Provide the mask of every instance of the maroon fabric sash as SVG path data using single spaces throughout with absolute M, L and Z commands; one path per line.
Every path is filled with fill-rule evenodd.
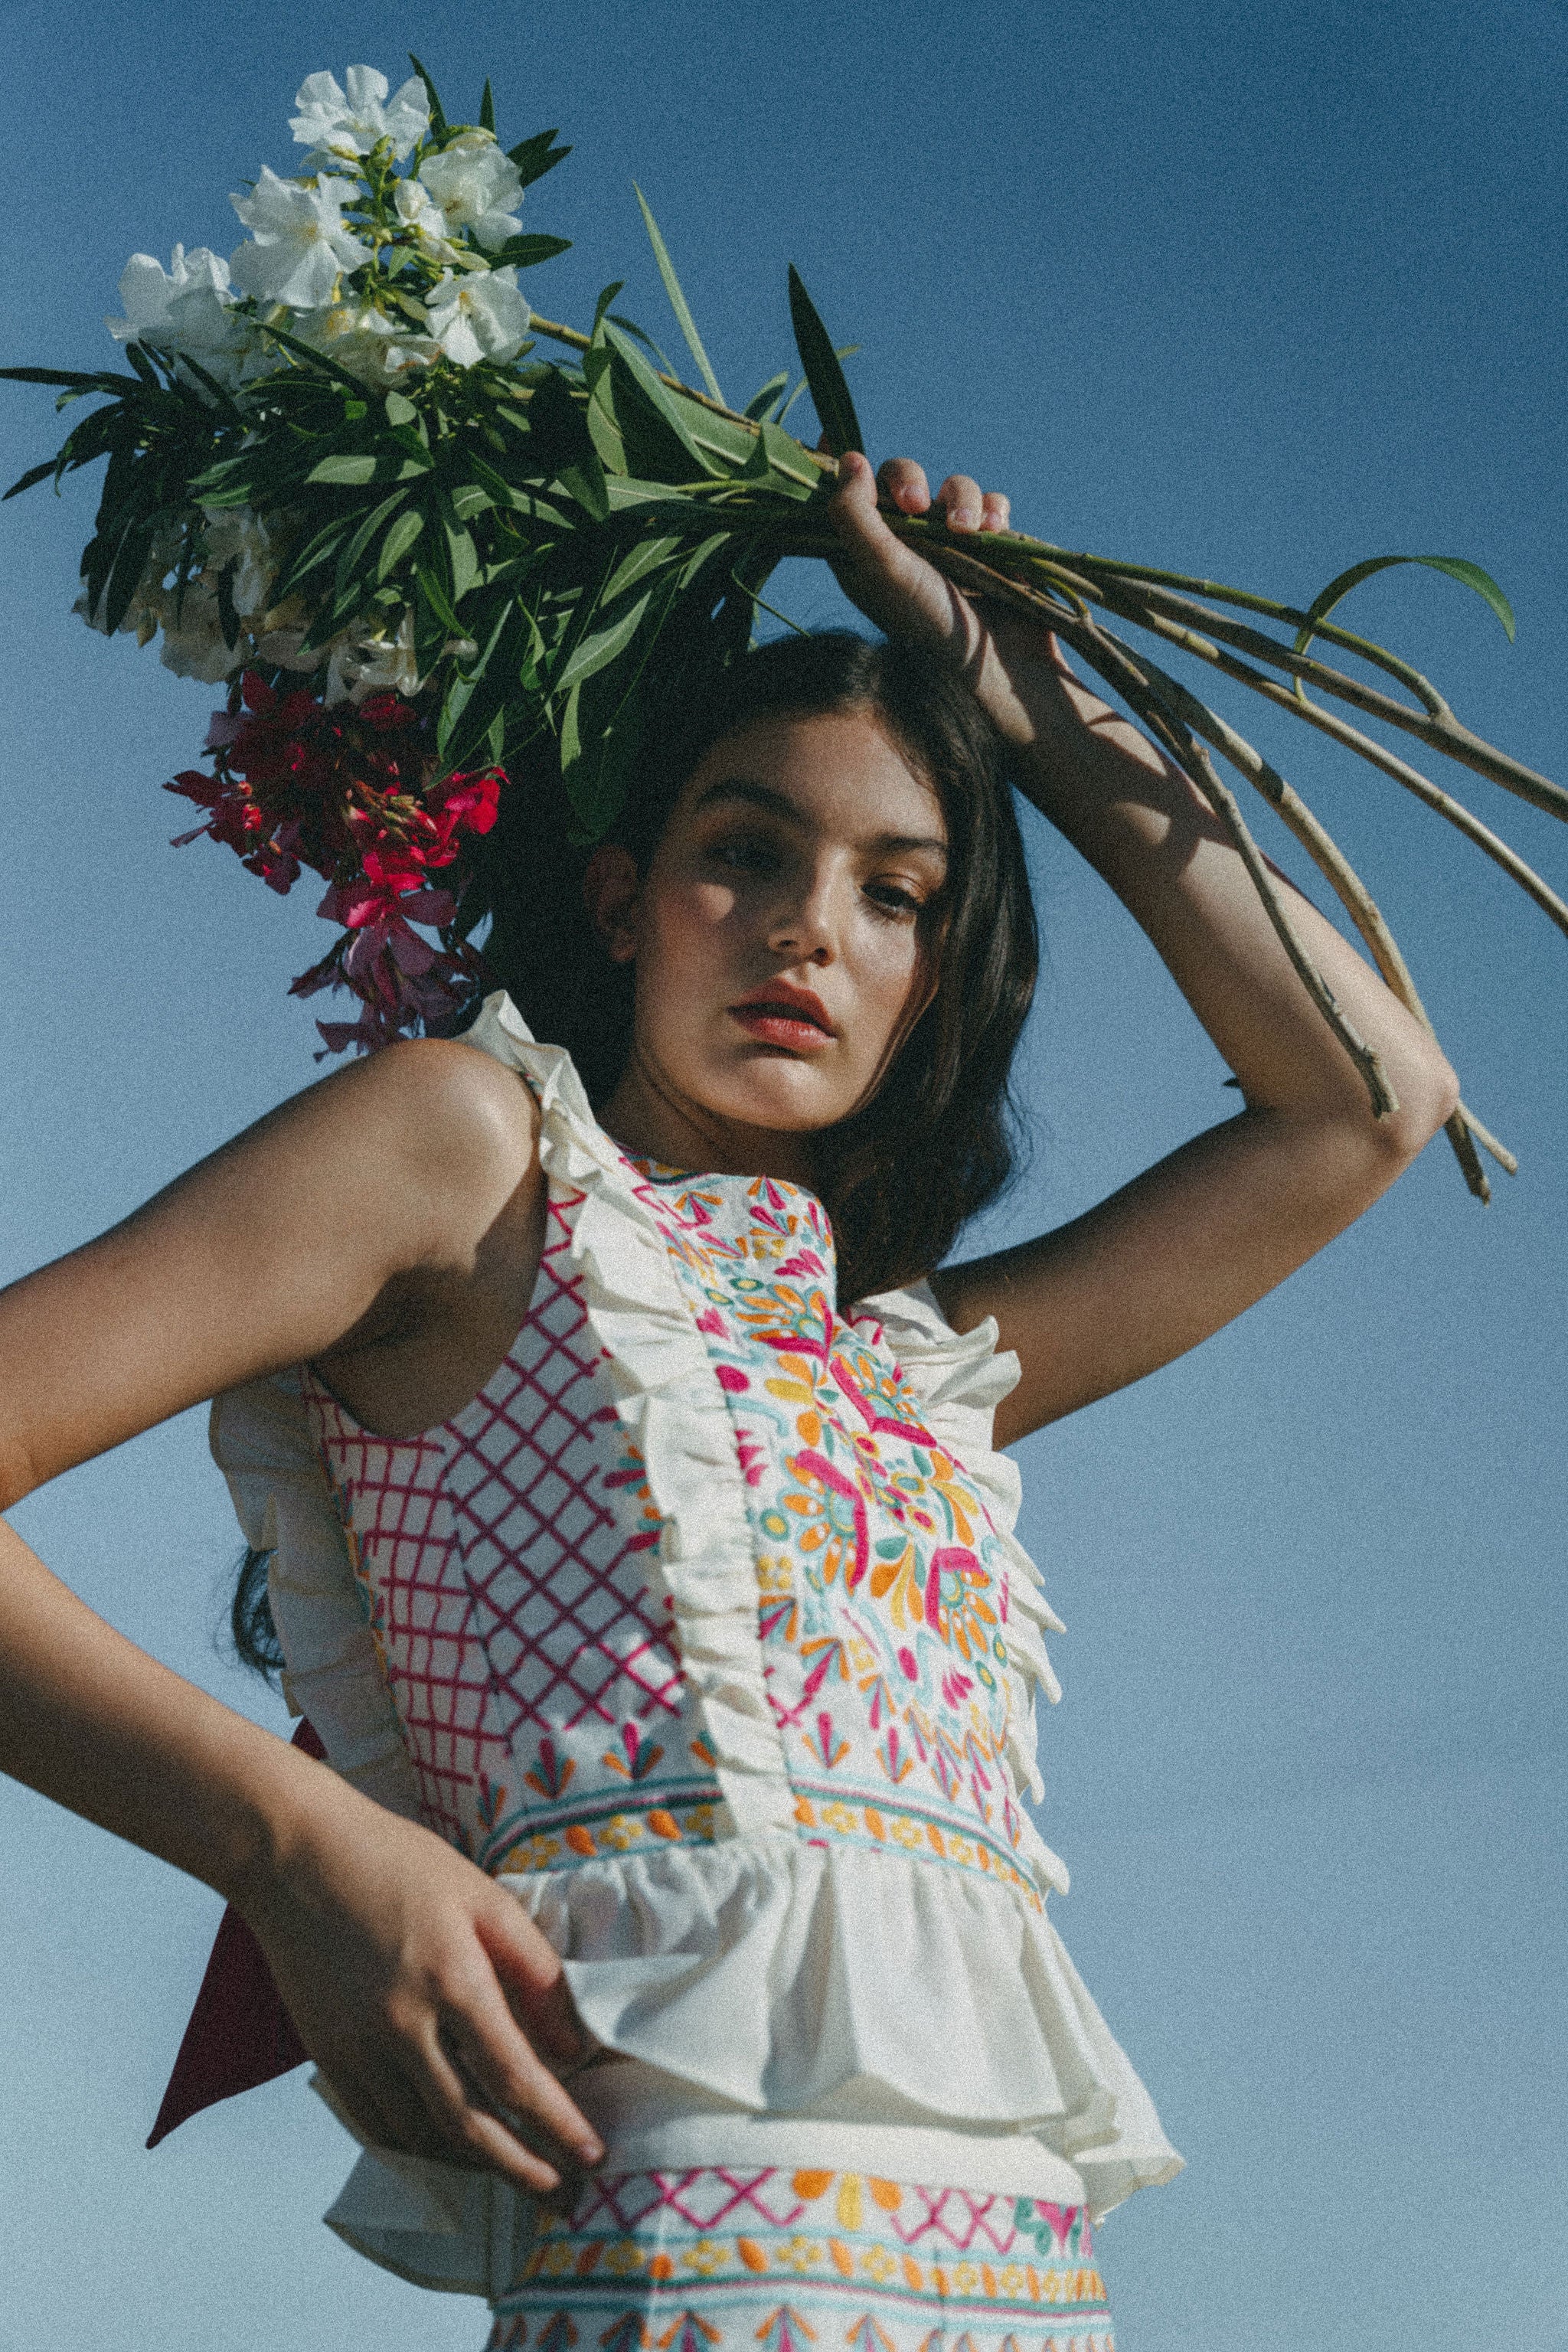
M 153 2149 L 184 2121 L 208 2106 L 273 2080 L 307 2061 L 308 2053 L 279 1994 L 261 1948 L 245 1921 L 229 1906 L 221 1920 L 214 1946 L 147 2147 Z M 324 1748 L 307 1718 L 300 1718 L 292 1743 L 314 1758 L 324 1759 Z

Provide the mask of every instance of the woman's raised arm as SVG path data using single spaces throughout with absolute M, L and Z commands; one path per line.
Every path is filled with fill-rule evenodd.
M 258 1936 L 303 2040 L 368 2137 L 395 2147 L 493 2167 L 530 2187 L 556 2178 L 493 2110 L 516 2109 L 594 2160 L 594 2136 L 520 2027 L 558 2064 L 577 2054 L 578 2037 L 556 1957 L 512 1899 L 431 1832 L 387 1813 L 332 1773 L 168 1671 L 95 1616 L 0 1519 L 0 1769 L 213 1885 L 238 1906 Z M 511 1075 L 465 1046 L 399 1046 L 296 1097 L 97 1241 L 0 1293 L 0 1505 L 8 1507 L 45 1481 L 213 1393 L 326 1350 L 350 1367 L 391 1350 L 426 1297 L 459 1293 L 498 1227 L 531 1211 L 539 1182 L 531 1101 Z
M 1148 934 L 1239 1083 L 1244 1108 L 1172 1154 L 1080 1218 L 1017 1248 L 940 1272 L 934 1283 L 945 1313 L 962 1329 L 994 1313 L 1024 1375 L 997 1414 L 999 1442 L 1009 1442 L 1157 1369 L 1235 1318 L 1358 1216 L 1414 1158 L 1455 1107 L 1458 1083 L 1439 1049 L 1356 951 L 1303 899 L 1293 898 L 1292 923 L 1353 1026 L 1379 1054 L 1401 1108 L 1374 1120 L 1363 1084 L 1298 979 L 1234 847 L 1194 787 L 1133 727 L 1078 682 L 1052 638 L 1013 615 L 978 612 L 885 527 L 867 461 L 849 457 L 835 509 L 846 551 L 839 576 L 873 620 L 961 664 L 1012 747 L 1014 782 L 1105 877 Z M 955 477 L 938 494 L 953 528 L 1005 528 L 1007 503 Z M 882 469 L 886 492 L 910 513 L 931 504 L 922 473 L 905 460 Z

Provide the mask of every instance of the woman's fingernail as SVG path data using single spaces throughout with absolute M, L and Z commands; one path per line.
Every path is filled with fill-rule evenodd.
M 578 2152 L 583 2161 L 589 2166 L 595 2166 L 603 2160 L 605 2151 L 604 2144 L 595 2137 L 590 2136 L 578 2142 Z

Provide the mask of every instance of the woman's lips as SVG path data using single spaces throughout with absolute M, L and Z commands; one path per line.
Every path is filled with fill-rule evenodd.
M 824 1007 L 803 992 L 779 988 L 763 997 L 730 1008 L 733 1018 L 759 1041 L 795 1052 L 819 1051 L 834 1042 L 835 1034 Z

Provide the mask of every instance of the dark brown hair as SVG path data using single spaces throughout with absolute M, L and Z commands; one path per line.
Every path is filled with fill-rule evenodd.
M 712 746 L 762 719 L 866 712 L 940 799 L 949 836 L 949 876 L 934 909 L 937 988 L 870 1103 L 816 1142 L 817 1185 L 835 1225 L 842 1298 L 849 1301 L 928 1273 L 947 1255 L 964 1223 L 998 1193 L 1013 1170 L 1008 1070 L 1034 989 L 1039 954 L 1032 901 L 999 739 L 963 679 L 918 648 L 831 631 L 777 641 L 741 657 L 667 736 L 642 772 L 636 806 L 614 833 L 645 869 L 682 786 Z M 539 1036 L 567 1046 L 596 1106 L 613 1092 L 631 1044 L 634 982 L 630 968 L 611 963 L 593 931 L 582 889 L 588 849 L 567 844 L 524 779 L 485 843 L 478 879 L 493 915 L 485 960 Z

